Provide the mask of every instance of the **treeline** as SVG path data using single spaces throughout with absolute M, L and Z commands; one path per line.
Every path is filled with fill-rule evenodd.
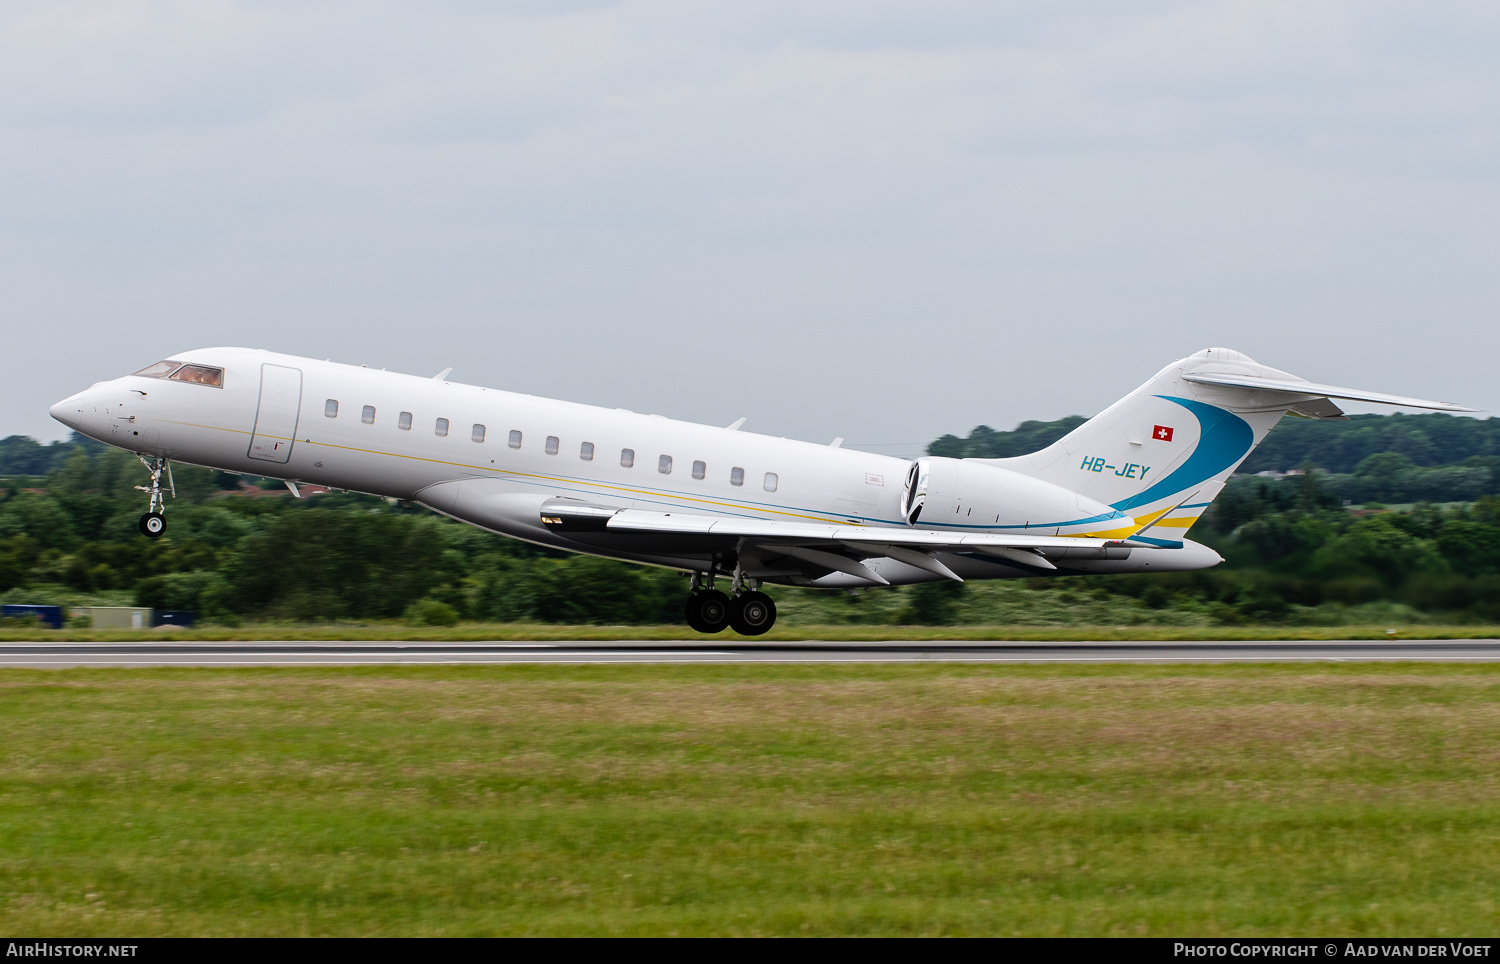
M 192 610 L 216 622 L 402 619 L 419 623 L 450 623 L 458 619 L 612 624 L 680 622 L 687 581 L 674 572 L 558 553 L 486 533 L 422 510 L 367 496 L 332 494 L 297 500 L 273 481 L 254 485 L 227 473 L 178 466 L 167 536 L 148 541 L 136 530 L 146 472 L 132 454 L 100 446 L 65 444 L 68 452 L 45 474 L 0 477 L 0 600 L 11 602 L 146 606 Z M 1236 477 L 1191 534 L 1224 554 L 1227 565 L 1198 573 L 932 584 L 851 594 L 772 588 L 785 623 L 1162 624 L 1183 626 L 1251 622 L 1312 623 L 1500 620 L 1500 502 L 1492 495 L 1497 467 L 1493 456 L 1472 456 L 1459 465 L 1424 466 L 1399 453 L 1375 453 L 1341 473 L 1312 472 L 1280 478 Z M 1458 503 L 1394 512 L 1359 508 L 1370 501 Z
M 1472 503 L 1443 507 L 1425 502 L 1403 512 L 1348 507 L 1325 483 L 1326 475 L 1311 473 L 1274 480 L 1252 477 L 1235 478 L 1192 531 L 1192 536 L 1215 547 L 1227 559 L 1224 566 L 1204 573 L 1170 577 L 1165 582 L 1193 583 L 1203 577 L 1238 586 L 1232 597 L 1221 595 L 1219 601 L 1232 604 L 1234 615 L 1220 609 L 1221 621 L 1279 621 L 1322 606 L 1355 606 L 1378 602 L 1396 603 L 1429 614 L 1441 613 L 1456 621 L 1500 621 L 1500 500 L 1489 494 Z M 1404 459 L 1367 458 L 1368 465 L 1400 465 Z M 1391 484 L 1372 474 L 1364 477 L 1373 485 Z
M 544 551 L 413 508 L 362 495 L 329 494 L 297 501 L 279 487 L 244 486 L 236 476 L 185 466 L 175 467 L 177 498 L 168 505 L 169 534 L 148 541 L 135 529 L 145 498 L 133 487 L 145 481 L 145 471 L 129 452 L 77 448 L 45 479 L 11 477 L 0 496 L 0 592 L 7 601 L 36 601 L 37 592 L 97 603 L 198 611 L 202 618 L 227 622 L 243 619 L 323 620 L 408 617 L 419 621 L 450 622 L 458 618 L 571 622 L 649 623 L 680 620 L 686 582 L 675 573 Z
M 1356 415 L 1347 420 L 1283 419 L 1239 469 L 1244 473 L 1297 470 L 1307 464 L 1338 474 L 1353 474 L 1362 462 L 1374 455 L 1389 453 L 1404 456 L 1417 468 L 1466 464 L 1470 459 L 1500 459 L 1500 419 L 1476 419 L 1437 413 L 1398 415 Z M 966 439 L 947 434 L 929 445 L 928 454 L 949 457 L 1002 458 L 1028 454 L 1054 442 L 1086 420 L 1079 415 L 1048 422 L 1028 421 L 1007 432 L 980 425 Z
M 927 453 L 934 456 L 954 458 L 1008 458 L 1030 454 L 1053 443 L 1086 421 L 1084 416 L 1075 415 L 1052 421 L 1024 421 L 1011 431 L 998 431 L 984 425 L 977 426 L 966 439 L 950 435 L 943 435 L 928 446 Z
M 1349 473 L 1328 473 L 1312 467 L 1312 462 L 1303 463 L 1307 470 L 1316 475 L 1320 488 L 1345 505 L 1436 503 L 1469 502 L 1500 493 L 1500 456 L 1473 456 L 1453 465 L 1420 466 L 1403 454 L 1387 452 L 1368 456 Z M 1242 477 L 1232 484 L 1247 485 L 1248 481 Z
M 58 440 L 44 445 L 31 437 L 14 435 L 0 439 L 0 476 L 45 476 L 57 469 L 79 448 L 92 452 L 102 451 L 105 446 L 74 431 L 68 440 Z

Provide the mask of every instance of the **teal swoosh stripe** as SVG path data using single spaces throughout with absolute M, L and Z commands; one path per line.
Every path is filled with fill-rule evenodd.
M 1165 548 L 1182 548 L 1185 543 L 1181 540 L 1167 540 L 1137 535 L 1129 537 L 1129 541 L 1137 542 L 1141 542 Z
M 1199 485 L 1240 461 L 1254 445 L 1254 432 L 1248 422 L 1227 410 L 1195 400 L 1159 395 L 1155 396 L 1184 407 L 1198 419 L 1200 431 L 1199 440 L 1193 452 L 1178 468 L 1143 492 L 1112 504 L 1113 508 L 1125 511 L 1176 495 Z

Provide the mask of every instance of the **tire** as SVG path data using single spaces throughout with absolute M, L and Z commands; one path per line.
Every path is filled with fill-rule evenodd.
M 690 628 L 701 633 L 707 631 L 698 614 L 699 594 L 695 591 L 685 600 L 684 611 L 685 620 Z
M 140 517 L 138 525 L 141 533 L 150 538 L 157 538 L 162 535 L 166 527 L 166 521 L 161 513 L 149 512 Z
M 685 615 L 689 626 L 700 633 L 711 634 L 723 631 L 729 624 L 730 600 L 725 594 L 716 590 L 706 590 L 692 594 L 687 601 L 685 608 Z
M 758 591 L 742 593 L 731 602 L 729 621 L 731 626 L 737 633 L 747 636 L 757 636 L 765 633 L 773 627 L 777 616 L 775 604 L 768 595 Z

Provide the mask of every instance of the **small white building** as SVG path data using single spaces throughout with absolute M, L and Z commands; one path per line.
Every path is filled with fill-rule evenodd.
M 121 607 L 93 606 L 72 608 L 71 613 L 76 616 L 89 616 L 91 620 L 91 628 L 111 628 L 138 629 L 151 628 L 154 621 L 154 609 L 147 607 Z

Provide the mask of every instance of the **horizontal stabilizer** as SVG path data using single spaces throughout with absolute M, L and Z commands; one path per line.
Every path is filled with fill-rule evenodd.
M 1188 382 L 1329 398 L 1334 398 L 1440 411 L 1471 413 L 1479 410 L 1445 402 L 1418 399 L 1395 395 L 1344 388 L 1286 378 L 1271 378 L 1252 375 L 1193 372 L 1180 376 Z
M 1299 417 L 1327 420 L 1331 419 L 1348 420 L 1348 416 L 1336 404 L 1326 397 L 1320 397 L 1306 400 L 1289 406 L 1287 410 L 1289 414 Z

